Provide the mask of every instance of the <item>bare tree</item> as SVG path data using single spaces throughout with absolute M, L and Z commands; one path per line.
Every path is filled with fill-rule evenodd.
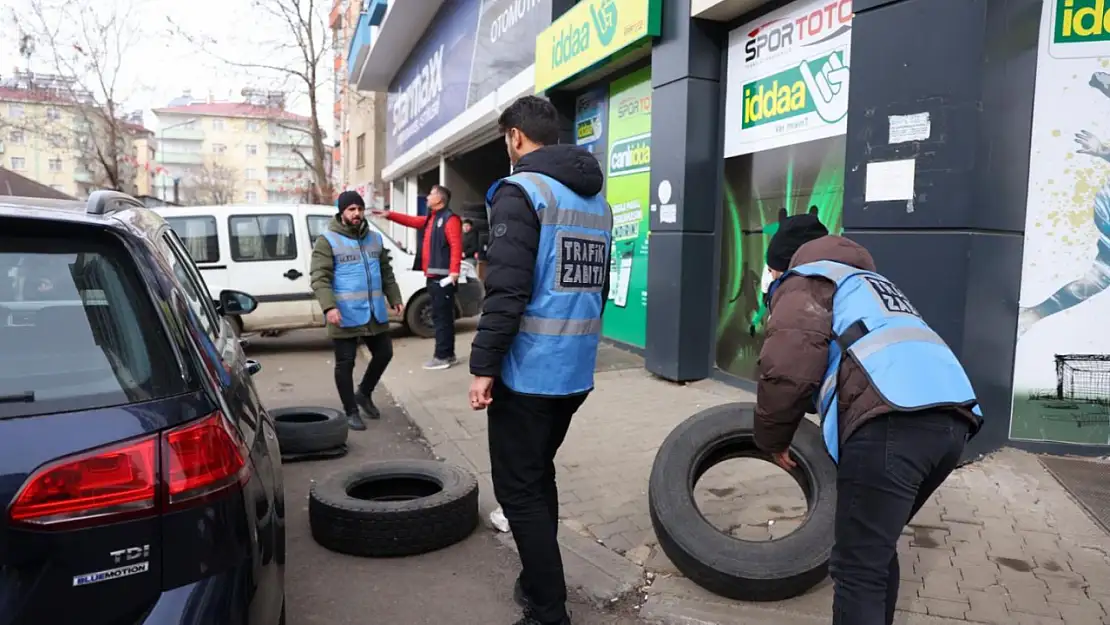
M 221 205 L 234 203 L 238 177 L 236 170 L 217 161 L 209 161 L 202 165 L 198 171 L 189 179 L 184 181 L 185 199 L 187 203 L 195 205 Z
M 135 168 L 132 154 L 133 124 L 122 119 L 127 95 L 123 91 L 121 76 L 130 52 L 138 42 L 139 30 L 133 23 L 132 5 L 126 0 L 111 3 L 95 0 L 28 0 L 26 10 L 12 12 L 20 37 L 20 49 L 29 64 L 34 57 L 49 66 L 51 75 L 24 73 L 16 76 L 16 88 L 25 88 L 31 100 L 49 105 L 58 114 L 35 117 L 22 121 L 24 131 L 43 136 L 56 148 L 69 150 L 77 156 L 78 165 L 89 173 L 89 186 L 129 191 L 134 184 Z
M 260 55 L 257 59 L 230 59 L 219 52 L 219 41 L 210 37 L 199 37 L 178 26 L 171 17 L 167 17 L 173 35 L 184 38 L 209 55 L 230 66 L 242 69 L 269 73 L 307 98 L 309 109 L 309 123 L 305 125 L 281 123 L 284 128 L 307 136 L 310 153 L 294 148 L 294 152 L 313 173 L 313 201 L 331 202 L 334 191 L 326 164 L 329 147 L 320 123 L 321 95 L 326 94 L 329 74 L 327 61 L 331 50 L 328 34 L 327 11 L 331 8 L 322 0 L 250 0 L 253 12 L 276 25 L 282 33 L 277 39 L 252 43 L 251 47 Z

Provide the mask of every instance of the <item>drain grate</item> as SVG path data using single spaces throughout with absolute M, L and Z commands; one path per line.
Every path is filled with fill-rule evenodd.
M 1046 468 L 1082 505 L 1087 512 L 1110 534 L 1110 482 L 1107 478 L 1110 473 L 1110 464 L 1087 460 L 1054 456 L 1041 456 L 1040 461 Z

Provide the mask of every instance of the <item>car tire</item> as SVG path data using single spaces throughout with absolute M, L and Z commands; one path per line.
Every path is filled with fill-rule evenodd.
M 820 428 L 809 420 L 802 420 L 791 445 L 791 454 L 798 466 L 791 474 L 805 493 L 809 511 L 800 526 L 793 532 L 777 540 L 756 542 L 737 539 L 718 530 L 698 511 L 693 492 L 697 481 L 710 467 L 729 459 L 745 457 L 771 460 L 753 444 L 754 406 L 734 403 L 706 409 L 690 417 L 669 434 L 656 454 L 649 480 L 649 512 L 661 548 L 678 570 L 698 585 L 720 596 L 743 601 L 779 601 L 802 594 L 826 578 L 832 545 L 836 502 L 836 467 L 825 448 Z
M 404 321 L 409 332 L 421 338 L 433 338 L 435 334 L 434 324 L 430 322 L 431 318 L 431 297 L 427 291 L 422 291 L 411 298 L 406 307 Z
M 309 517 L 312 536 L 321 546 L 336 552 L 363 557 L 399 557 L 431 552 L 457 543 L 469 536 L 478 525 L 478 484 L 475 476 L 461 467 L 437 461 L 419 460 L 398 460 L 371 463 L 352 470 L 340 472 L 313 484 L 310 492 Z
M 339 448 L 346 444 L 349 432 L 347 420 L 340 411 L 325 407 L 288 407 L 269 411 L 274 421 L 280 450 L 284 454 L 302 454 L 318 452 Z

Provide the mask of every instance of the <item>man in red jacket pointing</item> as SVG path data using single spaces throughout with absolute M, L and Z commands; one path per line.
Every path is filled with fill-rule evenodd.
M 405 215 L 388 211 L 375 211 L 376 215 L 385 217 L 396 224 L 419 229 L 422 242 L 417 252 L 413 269 L 423 271 L 427 279 L 427 290 L 431 298 L 432 313 L 435 329 L 435 356 L 423 366 L 427 370 L 442 370 L 456 364 L 454 327 L 455 315 L 455 295 L 463 253 L 461 220 L 448 209 L 451 196 L 449 189 L 440 185 L 434 185 L 427 197 L 428 216 Z

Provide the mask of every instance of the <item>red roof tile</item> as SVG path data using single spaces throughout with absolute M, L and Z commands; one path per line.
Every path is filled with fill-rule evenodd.
M 35 89 L 19 89 L 4 87 L 0 87 L 0 101 L 10 101 L 44 103 L 77 104 L 76 100 L 71 95 L 54 91 Z
M 154 114 L 175 114 L 249 118 L 272 119 L 304 122 L 308 122 L 309 118 L 280 109 L 272 108 L 245 103 L 198 103 L 188 105 L 154 109 Z

